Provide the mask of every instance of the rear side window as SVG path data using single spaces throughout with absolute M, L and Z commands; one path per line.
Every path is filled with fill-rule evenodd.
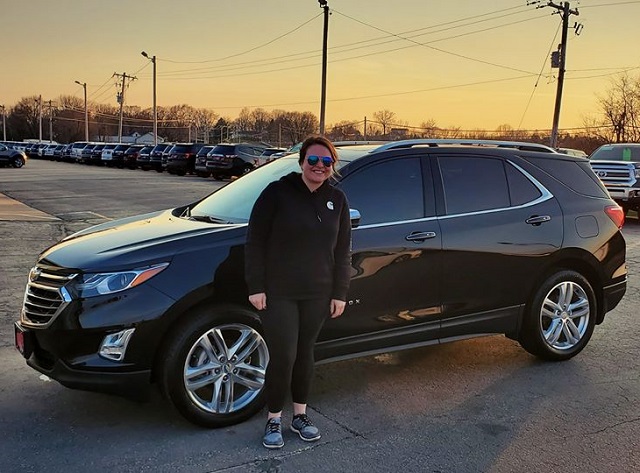
M 530 162 L 546 172 L 572 190 L 580 194 L 593 197 L 608 198 L 608 193 L 593 172 L 590 167 L 588 162 L 556 159 L 532 158 L 527 158 Z
M 503 162 L 499 159 L 480 157 L 459 157 L 449 156 L 445 158 L 438 158 L 444 191 L 446 214 L 453 214 L 465 213 L 509 207 L 510 203 L 509 188 Z
M 512 165 L 507 164 L 505 168 L 508 182 L 511 205 L 514 206 L 522 205 L 541 197 L 542 193 L 531 181 Z

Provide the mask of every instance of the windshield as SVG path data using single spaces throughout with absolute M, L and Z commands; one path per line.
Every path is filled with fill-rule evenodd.
M 300 167 L 298 163 L 298 156 L 294 155 L 273 161 L 256 169 L 223 187 L 195 206 L 191 211 L 190 215 L 195 218 L 204 217 L 210 217 L 232 223 L 241 223 L 248 222 L 252 208 L 259 195 L 269 183 L 278 179 L 292 172 L 300 172 Z M 346 163 L 339 162 L 337 168 Z
M 589 160 L 623 161 L 627 161 L 640 162 L 640 144 L 630 144 L 628 145 L 604 145 L 599 148 L 590 156 Z
M 191 211 L 191 216 L 196 218 L 206 216 L 234 223 L 241 223 L 248 222 L 251 211 L 257 198 L 268 184 L 293 171 L 301 171 L 296 157 L 278 160 L 263 166 L 226 185 L 195 206 Z

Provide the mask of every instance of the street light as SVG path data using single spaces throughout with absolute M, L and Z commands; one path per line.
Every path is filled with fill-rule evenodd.
M 82 86 L 84 90 L 84 103 L 85 125 L 85 141 L 89 142 L 89 132 L 88 117 L 87 96 L 87 84 L 85 83 L 80 82 L 76 80 L 75 83 L 76 83 Z
M 156 89 L 156 55 L 150 57 L 145 51 L 141 51 L 141 55 L 152 61 L 153 67 L 153 125 L 154 145 L 158 144 L 157 143 L 157 103 L 156 98 L 157 100 Z

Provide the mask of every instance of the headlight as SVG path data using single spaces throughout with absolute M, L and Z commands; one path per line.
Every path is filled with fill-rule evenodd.
M 153 266 L 126 271 L 106 273 L 91 273 L 83 274 L 78 281 L 76 286 L 79 296 L 84 298 L 115 293 L 137 286 L 163 271 L 170 263 L 162 263 Z
M 640 168 L 635 168 L 635 176 L 636 178 L 640 178 Z

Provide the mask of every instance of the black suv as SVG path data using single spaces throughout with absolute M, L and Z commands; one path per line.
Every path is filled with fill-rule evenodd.
M 236 144 L 225 143 L 216 145 L 207 155 L 206 168 L 206 172 L 210 173 L 214 178 L 218 179 L 235 176 L 240 176 L 247 173 L 255 168 L 262 152 L 270 146 L 264 144 L 254 143 L 244 143 Z
M 625 241 L 620 231 L 624 216 L 591 169 L 587 159 L 555 153 L 548 148 L 519 143 L 419 140 L 374 145 L 339 147 L 340 167 L 336 182 L 349 198 L 353 229 L 352 280 L 344 316 L 326 321 L 316 346 L 316 360 L 336 360 L 489 334 L 503 334 L 518 341 L 527 351 L 545 360 L 567 360 L 585 348 L 595 328 L 619 302 L 626 291 Z M 29 274 L 22 313 L 15 325 L 16 344 L 31 367 L 71 388 L 137 395 L 155 381 L 181 414 L 194 423 L 214 427 L 240 422 L 257 412 L 263 405 L 264 374 L 269 358 L 258 315 L 249 303 L 244 277 L 244 245 L 249 215 L 257 196 L 271 182 L 299 168 L 297 155 L 289 155 L 263 166 L 190 205 L 109 222 L 77 232 L 44 251 Z
M 165 168 L 168 173 L 182 175 L 195 172 L 195 161 L 197 152 L 206 145 L 202 143 L 176 143 L 171 149 L 167 156 L 166 164 Z
M 156 144 L 150 153 L 148 166 L 150 169 L 154 169 L 158 172 L 163 172 L 162 164 L 162 160 L 164 152 L 168 151 L 172 146 L 173 148 L 173 143 L 162 143 L 160 144 Z

